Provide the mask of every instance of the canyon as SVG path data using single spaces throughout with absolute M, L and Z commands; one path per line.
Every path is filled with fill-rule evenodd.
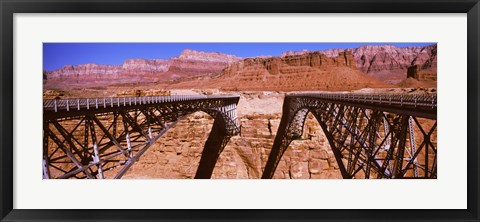
M 242 92 L 240 101 L 238 105 L 239 122 L 242 129 L 240 134 L 232 137 L 217 161 L 211 179 L 260 179 L 280 122 L 283 94 L 275 92 L 251 92 Z M 213 124 L 213 117 L 200 111 L 187 116 L 170 129 L 151 146 L 126 173 L 122 178 L 127 179 L 192 179 L 195 175 L 202 154 L 203 148 Z M 329 148 L 328 143 L 313 115 L 306 120 L 305 135 L 303 139 L 293 143 L 284 155 L 274 178 L 280 179 L 341 178 L 332 152 Z M 197 91 L 175 90 L 167 93 L 172 95 L 202 94 L 206 91 Z M 67 129 L 73 129 L 78 124 L 74 121 L 63 123 Z M 119 170 L 113 169 L 104 173 L 107 178 L 112 178 Z M 137 93 L 137 90 L 119 93 L 126 96 Z M 51 171 L 53 178 L 63 174 L 56 170 Z M 145 92 L 141 91 L 140 94 L 159 94 L 164 92 Z M 216 94 L 231 94 L 232 92 L 217 91 Z M 73 97 L 81 97 L 74 92 L 70 92 Z M 50 149 L 49 153 L 55 151 Z M 50 140 L 49 143 L 55 143 Z
M 244 58 L 221 53 L 184 50 L 179 56 L 168 59 L 129 59 L 120 65 L 102 65 L 98 64 L 68 65 L 60 69 L 44 73 L 44 99 L 112 97 L 172 95 L 197 95 L 240 94 L 240 99 L 237 109 L 242 130 L 240 135 L 232 137 L 220 156 L 211 178 L 220 179 L 259 179 L 262 173 L 280 123 L 284 94 L 299 91 L 331 91 L 365 93 L 436 93 L 437 44 L 426 47 L 365 46 L 351 49 L 335 49 L 320 51 L 285 52 L 279 56 L 265 56 L 253 58 Z M 197 169 L 203 148 L 214 121 L 209 115 L 200 112 L 192 114 L 169 130 L 136 162 L 122 178 L 129 179 L 182 179 L 193 178 Z M 282 179 L 341 179 L 341 174 L 327 139 L 320 126 L 313 116 L 309 115 L 306 120 L 303 135 L 292 143 L 283 156 L 273 178 Z
M 110 90 L 106 96 L 103 90 L 71 90 L 59 96 L 63 98 L 73 97 L 128 96 L 182 95 L 229 94 L 240 94 L 240 99 L 237 108 L 240 124 L 242 129 L 240 134 L 232 137 L 220 156 L 216 164 L 212 175 L 212 179 L 260 179 L 280 123 L 283 100 L 286 92 L 264 91 L 244 91 L 240 92 L 224 91 L 216 89 L 203 89 L 201 90 L 129 90 L 118 92 Z M 213 118 L 204 112 L 198 112 L 186 117 L 169 130 L 132 166 L 122 178 L 127 179 L 190 179 L 194 177 L 200 160 L 204 145 L 213 124 Z M 313 115 L 309 115 L 305 123 L 303 133 L 300 139 L 293 141 L 283 156 L 274 176 L 275 179 L 342 179 L 341 174 L 325 134 Z M 350 91 L 354 93 L 386 93 L 425 94 L 436 93 L 435 89 L 392 88 L 382 89 L 370 88 Z M 113 172 L 109 172 L 105 175 L 109 176 Z M 71 127 L 75 127 L 74 123 Z
M 211 88 L 217 86 L 226 90 L 278 90 L 287 91 L 300 89 L 311 90 L 345 90 L 369 87 L 391 87 L 395 84 L 402 87 L 413 86 L 410 81 L 403 81 L 410 77 L 418 81 L 431 81 L 427 86 L 431 87 L 435 85 L 437 68 L 437 44 L 424 47 L 397 47 L 389 45 L 377 46 L 365 46 L 349 49 L 332 49 L 320 51 L 287 51 L 278 56 L 265 56 L 253 58 L 244 58 L 217 52 L 205 52 L 186 49 L 181 52 L 179 56 L 168 59 L 128 59 L 121 65 L 105 65 L 97 64 L 67 65 L 51 72 L 43 71 L 44 89 L 99 87 L 127 84 L 159 84 L 166 88 Z M 408 74 L 408 68 L 415 67 L 417 75 Z M 232 80 L 238 84 L 232 85 Z M 430 77 L 423 78 L 423 74 Z

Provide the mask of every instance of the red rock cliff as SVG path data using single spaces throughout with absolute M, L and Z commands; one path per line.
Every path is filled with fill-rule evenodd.
M 437 45 L 436 44 L 424 47 L 396 47 L 391 45 L 377 46 L 362 46 L 358 48 L 346 49 L 352 52 L 353 57 L 356 63 L 356 67 L 360 70 L 379 79 L 388 81 L 395 80 L 400 80 L 406 78 L 407 68 L 413 65 L 419 65 L 423 69 L 434 69 L 436 74 L 437 54 Z M 334 57 L 338 55 L 338 53 L 344 51 L 345 49 L 331 49 L 329 50 L 317 51 L 329 57 Z M 306 50 L 296 52 L 294 51 L 289 51 L 282 54 L 282 58 L 293 55 L 300 55 L 308 53 L 310 52 Z
M 214 52 L 203 52 L 186 49 L 178 56 L 167 60 L 159 59 L 128 59 L 121 65 L 105 65 L 89 64 L 75 65 L 77 66 L 68 65 L 54 71 L 46 73 L 46 88 L 67 87 L 74 85 L 82 86 L 89 85 L 107 85 L 119 83 L 138 82 L 150 82 L 163 81 L 203 74 L 209 74 L 220 73 L 223 68 L 230 63 L 241 60 L 241 57 Z
M 329 57 L 319 52 L 314 52 L 297 55 L 279 57 L 257 58 L 248 58 L 238 62 L 228 65 L 219 76 L 209 79 L 202 80 L 198 79 L 193 81 L 180 83 L 172 86 L 172 88 L 200 88 L 213 86 L 228 90 L 277 90 L 281 91 L 304 90 L 347 90 L 368 87 L 389 87 L 389 85 L 379 81 L 356 69 L 356 63 L 350 51 L 338 52 L 336 57 Z

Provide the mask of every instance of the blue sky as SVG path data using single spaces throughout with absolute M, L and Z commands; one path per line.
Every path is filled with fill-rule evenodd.
M 66 65 L 74 65 L 90 63 L 100 64 L 119 65 L 123 63 L 126 59 L 134 58 L 153 59 L 167 59 L 178 55 L 185 49 L 190 49 L 211 52 L 219 52 L 236 55 L 241 57 L 270 56 L 277 56 L 286 51 L 298 51 L 306 49 L 311 51 L 338 48 L 353 48 L 365 45 L 384 45 L 388 44 L 400 47 L 415 46 L 424 46 L 433 44 L 435 43 L 43 43 L 43 68 L 50 71 L 60 68 Z

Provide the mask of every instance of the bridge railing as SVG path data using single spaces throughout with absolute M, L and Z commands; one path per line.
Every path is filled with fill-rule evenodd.
M 156 104 L 176 102 L 188 101 L 204 99 L 215 99 L 234 98 L 239 97 L 234 95 L 217 95 L 213 96 L 201 95 L 175 95 L 171 96 L 155 96 L 133 97 L 114 97 L 92 98 L 78 98 L 64 99 L 44 100 L 44 110 L 57 112 L 61 110 L 64 111 L 90 109 L 108 108 L 119 107 L 124 107 L 136 105 Z
M 329 100 L 351 102 L 369 104 L 389 105 L 418 107 L 436 109 L 437 107 L 437 98 L 436 94 L 360 94 L 338 93 L 323 93 L 321 94 L 310 93 L 306 94 L 289 94 L 289 96 L 304 97 L 310 97 Z

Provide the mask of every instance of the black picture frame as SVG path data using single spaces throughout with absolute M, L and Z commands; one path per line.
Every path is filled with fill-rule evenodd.
M 480 7 L 479 0 L 395 0 L 391 1 L 381 0 L 263 0 L 197 0 L 144 0 L 140 1 L 130 0 L 74 0 L 70 1 L 50 0 L 0 0 L 1 20 L 0 40 L 1 44 L 1 90 L 0 107 L 1 111 L 0 156 L 1 161 L 0 180 L 0 215 L 1 221 L 141 221 L 193 221 L 197 220 L 210 221 L 309 221 L 314 220 L 337 221 L 353 220 L 364 221 L 378 220 L 421 221 L 480 221 L 479 210 L 479 167 L 478 162 L 480 158 L 478 150 L 479 146 L 479 85 L 479 21 Z M 468 108 L 468 142 L 467 162 L 468 168 L 468 202 L 465 210 L 359 210 L 252 210 L 201 210 L 33 210 L 13 209 L 13 151 L 14 147 L 13 138 L 14 95 L 13 90 L 13 17 L 15 13 L 180 13 L 188 13 L 467 13 L 468 40 Z

